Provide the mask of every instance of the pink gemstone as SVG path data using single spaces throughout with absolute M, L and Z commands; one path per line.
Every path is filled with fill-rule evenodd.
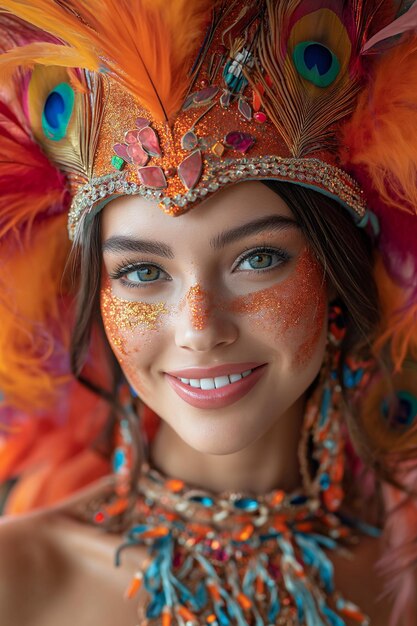
M 198 144 L 198 138 L 194 131 L 187 131 L 189 132 L 185 133 L 181 139 L 181 147 L 185 150 L 190 151 L 196 148 Z
M 145 151 L 151 156 L 157 157 L 162 156 L 162 152 L 160 147 L 159 140 L 154 130 L 148 126 L 143 128 L 139 132 L 139 139 Z
M 130 144 L 131 143 L 136 143 L 139 139 L 139 131 L 137 130 L 130 130 L 125 133 L 125 141 Z
M 187 189 L 191 189 L 197 184 L 200 179 L 202 172 L 203 165 L 202 160 L 202 155 L 200 150 L 196 150 L 190 155 L 184 159 L 178 168 L 178 174 L 182 182 Z
M 154 166 L 146 166 L 138 169 L 138 174 L 144 186 L 151 188 L 158 189 L 162 189 L 167 187 L 167 182 L 163 171 L 160 167 Z
M 132 160 L 128 154 L 127 150 L 128 146 L 125 144 L 115 144 L 113 148 L 116 155 L 120 157 L 129 163 L 132 163 Z
M 137 165 L 142 166 L 146 165 L 149 159 L 149 155 L 143 150 L 142 146 L 138 143 L 131 143 L 127 148 L 127 153 L 133 163 Z
M 267 118 L 266 114 L 263 112 L 259 111 L 254 114 L 254 120 L 258 123 L 262 124 L 266 122 Z
M 222 95 L 220 99 L 220 103 L 223 108 L 227 108 L 230 106 L 232 95 L 228 90 L 225 90 Z
M 208 87 L 207 87 L 194 94 L 194 98 L 193 99 L 196 104 L 204 104 L 210 102 L 215 96 L 219 92 L 219 87 L 213 85 Z
M 136 119 L 135 123 L 137 127 L 139 130 L 150 125 L 150 121 L 148 119 L 141 117 L 140 117 Z
M 252 119 L 252 109 L 248 102 L 245 99 L 241 98 L 239 99 L 238 108 L 239 111 L 248 122 Z
M 182 106 L 182 110 L 184 110 L 184 111 L 190 108 L 194 103 L 194 97 L 195 93 L 191 93 L 193 94 L 188 95 L 185 100 Z
M 255 144 L 255 138 L 250 134 L 238 131 L 232 131 L 227 134 L 224 140 L 228 147 L 230 147 L 244 154 Z

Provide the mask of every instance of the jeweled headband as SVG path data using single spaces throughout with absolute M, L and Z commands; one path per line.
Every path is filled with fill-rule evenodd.
M 361 2 L 278 0 L 197 1 L 188 6 L 183 0 L 167 3 L 142 1 L 135 14 L 130 10 L 130 22 L 112 23 L 104 7 L 98 16 L 81 0 L 65 10 L 61 3 L 47 2 L 38 15 L 22 3 L 3 2 L 19 15 L 68 43 L 64 45 L 53 39 L 40 45 L 35 61 L 49 67 L 37 67 L 30 77 L 28 110 L 36 137 L 50 158 L 68 173 L 73 200 L 69 216 L 69 235 L 74 238 L 79 226 L 115 196 L 134 193 L 158 201 L 163 211 L 176 216 L 226 185 L 246 180 L 273 179 L 309 187 L 335 198 L 350 211 L 360 226 L 367 222 L 365 199 L 358 185 L 350 175 L 347 161 L 341 159 L 340 128 L 353 112 L 363 76 L 358 58 L 375 14 Z M 25 53 L 10 51 L 2 60 L 4 65 L 22 62 Z M 67 72 L 62 66 L 85 68 Z

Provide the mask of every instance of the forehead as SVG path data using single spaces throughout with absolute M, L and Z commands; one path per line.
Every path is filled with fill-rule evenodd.
M 102 222 L 102 236 L 104 240 L 113 235 L 128 236 L 134 234 L 148 237 L 164 235 L 168 239 L 175 240 L 203 232 L 208 235 L 220 230 L 233 228 L 258 217 L 275 215 L 293 219 L 293 214 L 284 200 L 276 193 L 265 185 L 259 182 L 244 182 L 222 190 L 188 212 L 176 217 L 165 214 L 158 206 L 156 202 L 152 202 L 138 196 L 126 196 L 110 202 L 103 210 L 101 218 Z

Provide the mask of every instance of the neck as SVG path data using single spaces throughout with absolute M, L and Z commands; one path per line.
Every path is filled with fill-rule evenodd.
M 305 398 L 300 398 L 294 405 L 278 418 L 270 430 L 265 433 L 246 448 L 232 454 L 220 455 L 212 455 L 199 452 L 185 443 L 169 425 L 162 421 L 158 431 L 150 446 L 150 464 L 164 474 L 180 479 L 189 484 L 214 493 L 220 493 L 225 491 L 244 492 L 260 495 L 274 489 L 282 489 L 289 492 L 301 485 L 298 450 L 304 414 Z

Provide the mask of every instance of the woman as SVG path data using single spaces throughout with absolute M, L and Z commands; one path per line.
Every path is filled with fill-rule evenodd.
M 5 264 L 2 345 L 5 360 L 1 379 L 10 410 L 2 476 L 22 476 L 8 496 L 7 513 L 44 509 L 3 523 L 1 539 L 6 589 L 1 612 L 12 624 L 95 623 L 188 624 L 390 624 L 412 625 L 415 618 L 415 384 L 412 361 L 415 350 L 412 231 L 415 226 L 415 143 L 411 130 L 416 108 L 412 78 L 415 72 L 414 8 L 396 20 L 398 5 L 300 2 L 162 3 L 113 4 L 3 2 L 6 48 L 0 62 L 10 77 L 2 109 L 2 153 L 22 164 L 22 188 L 11 188 L 4 165 L 2 207 Z M 377 602 L 385 584 L 373 569 L 380 562 L 390 577 L 394 599 Z M 107 460 L 112 454 L 115 473 L 73 496 L 67 496 L 109 472 Z M 70 264 L 63 234 L 66 217 L 74 249 Z M 63 269 L 75 269 L 78 294 L 74 313 L 74 289 Z M 394 552 L 386 552 L 379 530 L 384 527 Z M 122 590 L 137 602 L 123 603 Z M 374 245 L 384 259 L 374 262 Z M 67 356 L 74 378 L 68 378 Z M 386 93 L 387 79 L 395 96 Z

